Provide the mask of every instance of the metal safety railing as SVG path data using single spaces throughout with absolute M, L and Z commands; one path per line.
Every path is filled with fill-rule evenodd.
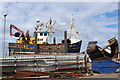
M 84 66 L 84 56 L 81 54 L 70 54 L 62 55 L 58 54 L 60 55 L 32 55 L 26 56 L 28 55 L 14 56 L 10 56 L 0 57 L 0 63 L 2 63 L 1 67 L 2 66 L 3 67 L 2 71 L 11 71 L 22 70 L 26 70 L 41 71 L 48 71 L 57 70 L 58 68 L 73 67 Z

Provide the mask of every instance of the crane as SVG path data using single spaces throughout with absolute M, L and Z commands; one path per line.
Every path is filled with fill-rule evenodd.
M 50 27 L 48 27 L 46 28 L 50 28 L 57 31 L 61 32 L 65 32 L 63 31 L 58 29 L 51 27 L 53 28 Z M 70 35 L 72 34 L 68 33 L 66 33 Z
M 19 29 L 15 26 L 11 24 L 10 27 L 10 36 L 13 36 L 18 37 L 23 34 L 24 34 L 24 31 L 23 31 Z M 17 29 L 15 30 L 19 31 L 14 34 L 12 32 L 12 28 Z
M 50 32 L 50 35 L 52 35 L 52 29 L 60 32 L 65 32 L 63 31 L 52 27 L 55 25 L 56 21 L 53 23 L 53 26 L 52 24 L 52 20 L 51 18 L 48 22 L 47 21 L 45 25 L 42 25 L 42 27 L 36 30 L 39 32 L 45 27 L 48 29 L 46 31 Z M 69 34 L 71 36 L 72 36 L 74 35 L 70 33 L 66 33 Z

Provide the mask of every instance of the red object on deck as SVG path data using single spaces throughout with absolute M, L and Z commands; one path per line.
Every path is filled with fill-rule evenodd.
M 80 33 L 78 32 L 77 30 L 76 34 Z

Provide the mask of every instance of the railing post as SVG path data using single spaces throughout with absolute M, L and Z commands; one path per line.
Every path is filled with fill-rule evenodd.
M 67 31 L 65 31 L 64 34 L 64 45 L 65 53 L 67 53 L 67 46 L 68 48 L 67 43 Z

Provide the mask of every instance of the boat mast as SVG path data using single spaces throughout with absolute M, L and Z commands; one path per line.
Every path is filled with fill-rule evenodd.
M 47 30 L 49 33 L 49 42 L 51 45 L 52 42 L 52 40 L 53 28 L 54 30 L 53 26 L 55 25 L 56 21 L 52 24 L 52 19 L 50 17 L 50 19 L 46 24 Z
M 35 53 L 36 55 L 38 51 L 37 46 L 37 38 L 38 32 L 37 34 L 38 30 L 40 21 L 38 18 L 36 21 L 36 25 L 34 34 L 35 38 L 35 45 L 34 43 L 35 47 L 34 45 Z
M 71 25 L 70 36 L 70 40 L 72 38 L 74 31 L 74 27 L 75 29 L 74 24 L 74 22 L 73 13 L 71 17 L 71 22 L 70 27 Z
M 52 43 L 52 19 L 50 17 L 50 26 L 49 31 L 50 39 L 50 43 Z

